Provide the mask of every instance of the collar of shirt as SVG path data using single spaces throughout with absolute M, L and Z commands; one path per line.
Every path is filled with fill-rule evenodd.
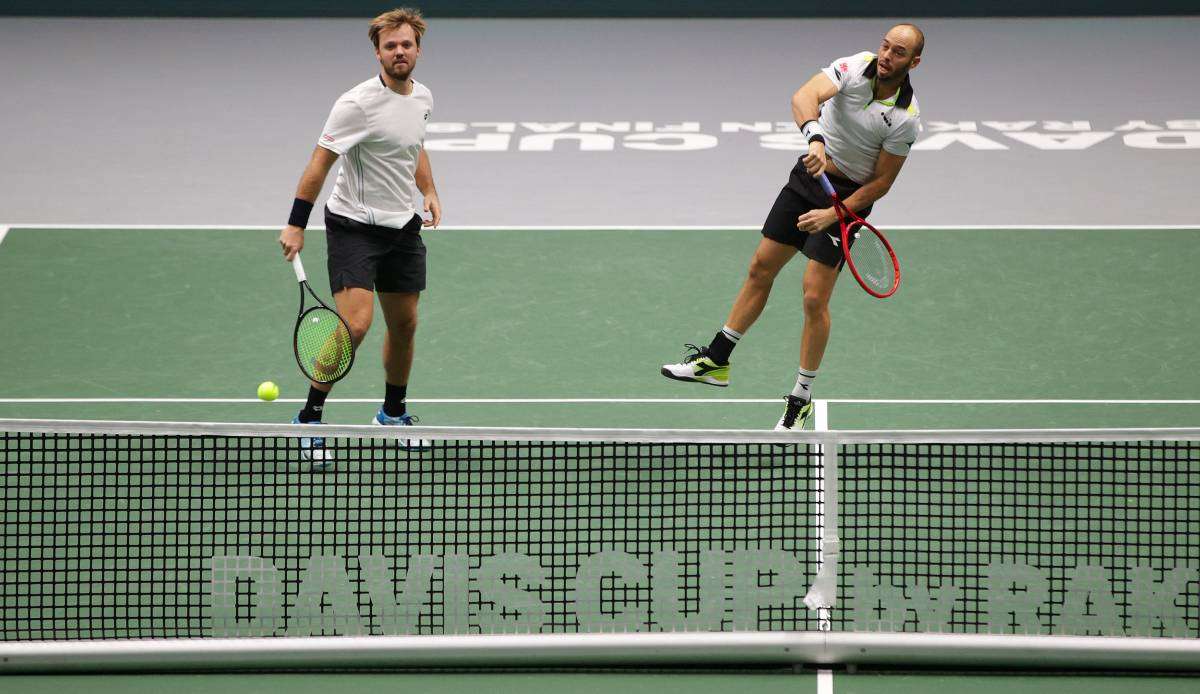
M 901 108 L 907 108 L 911 103 L 914 93 L 910 80 L 910 76 L 906 75 L 900 86 L 899 91 L 887 100 L 874 100 L 870 104 L 879 101 L 882 105 L 891 107 L 898 106 Z M 877 58 L 874 58 L 868 65 L 862 74 L 871 80 L 873 94 L 877 72 Z

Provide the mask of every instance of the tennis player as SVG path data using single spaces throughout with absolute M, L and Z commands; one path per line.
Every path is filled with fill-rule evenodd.
M 383 13 L 371 21 L 368 32 L 382 71 L 343 94 L 335 103 L 298 186 L 289 220 L 278 238 L 288 262 L 304 247 L 304 233 L 313 205 L 331 168 L 340 156 L 344 159 L 324 212 L 328 250 L 328 275 L 337 310 L 348 324 L 355 345 L 360 344 L 372 323 L 374 296 L 378 297 L 387 328 L 382 354 L 386 375 L 384 400 L 373 420 L 374 424 L 408 426 L 418 421 L 406 409 L 407 386 L 413 359 L 418 300 L 426 285 L 426 249 L 421 237 L 422 227 L 438 227 L 442 213 L 429 159 L 423 144 L 434 101 L 428 87 L 412 79 L 427 24 L 418 10 L 403 8 Z M 331 384 L 311 383 L 306 403 L 293 422 L 320 423 Z M 310 443 L 312 459 L 325 455 L 323 440 L 315 439 Z M 416 211 L 419 192 L 427 219 Z M 422 445 L 418 439 L 407 440 L 409 448 Z
M 919 109 L 908 74 L 919 65 L 924 44 L 924 34 L 913 24 L 898 24 L 885 33 L 877 55 L 869 52 L 838 59 L 815 75 L 792 96 L 793 117 L 808 141 L 808 151 L 797 163 L 767 217 L 746 278 L 724 325 L 707 347 L 688 346 L 693 351 L 681 363 L 664 365 L 660 372 L 669 378 L 721 386 L 729 385 L 731 352 L 762 312 L 776 276 L 798 251 L 808 257 L 803 280 L 803 324 L 798 375 L 776 430 L 801 429 L 812 412 L 812 386 L 827 345 L 831 323 L 829 301 L 844 260 L 836 212 L 816 179 L 823 171 L 847 206 L 864 217 L 894 183 L 919 132 Z

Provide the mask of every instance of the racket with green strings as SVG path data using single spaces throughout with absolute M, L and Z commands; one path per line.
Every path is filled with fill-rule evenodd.
M 300 308 L 294 331 L 294 351 L 297 362 L 304 375 L 314 382 L 325 384 L 333 383 L 344 377 L 353 365 L 355 351 L 349 327 L 339 314 L 322 301 L 312 289 L 307 280 L 303 265 L 298 253 L 291 262 L 300 286 Z M 317 305 L 305 306 L 309 296 Z

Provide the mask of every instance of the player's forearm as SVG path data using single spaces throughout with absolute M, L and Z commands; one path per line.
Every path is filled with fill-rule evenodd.
M 314 150 L 297 186 L 295 197 L 310 202 L 315 202 L 338 155 L 317 145 Z
M 891 186 L 890 182 L 882 179 L 878 178 L 869 181 L 843 201 L 855 213 L 872 204 L 886 195 Z
M 437 193 L 431 166 L 430 161 L 425 149 L 422 149 L 418 160 L 418 164 L 415 173 L 415 181 L 418 188 L 424 196 L 428 196 Z
M 303 173 L 297 186 L 295 196 L 297 198 L 311 202 L 315 202 L 324 184 L 327 172 L 322 170 L 314 162 L 310 162 Z

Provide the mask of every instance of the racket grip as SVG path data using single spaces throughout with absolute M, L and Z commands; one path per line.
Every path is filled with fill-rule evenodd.
M 306 281 L 306 274 L 298 252 L 292 261 L 292 266 L 298 281 L 302 283 Z
M 819 183 L 826 193 L 832 197 L 836 197 L 837 193 L 823 171 L 818 178 Z

